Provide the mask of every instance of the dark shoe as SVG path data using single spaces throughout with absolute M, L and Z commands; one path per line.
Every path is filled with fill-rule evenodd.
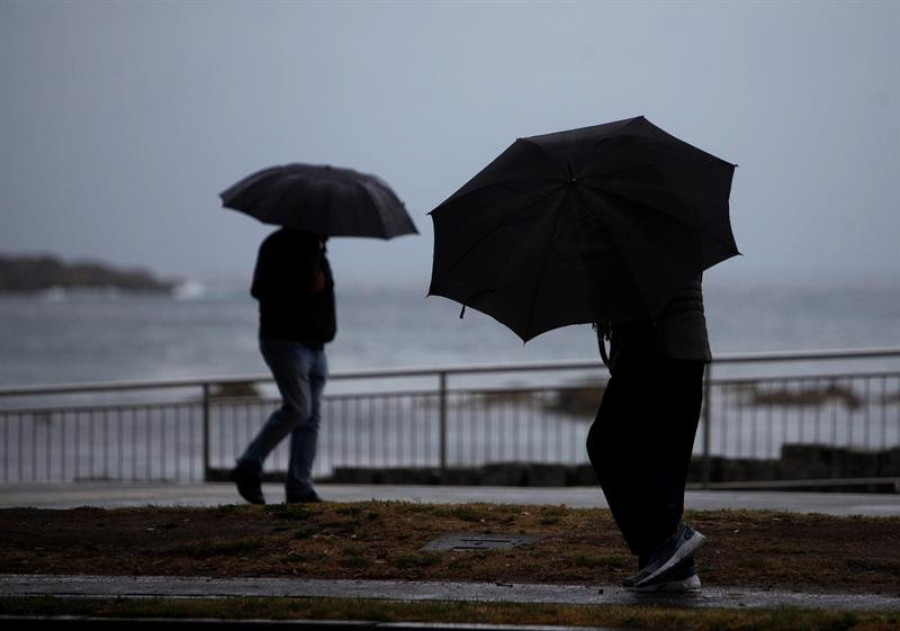
M 634 586 L 634 577 L 624 580 L 623 585 L 630 590 L 641 593 L 653 592 L 680 593 L 696 593 L 701 591 L 702 587 L 693 558 L 689 556 L 673 567 L 652 579 L 642 582 L 640 586 Z
M 309 491 L 298 495 L 289 495 L 286 500 L 286 503 L 290 504 L 299 503 L 320 503 L 324 502 L 313 489 Z
M 705 543 L 706 537 L 684 523 L 680 523 L 675 532 L 661 544 L 657 548 L 651 555 L 647 563 L 638 574 L 625 580 L 632 584 L 625 586 L 638 588 L 655 581 L 663 574 L 688 558 Z
M 245 467 L 236 467 L 230 473 L 229 477 L 236 485 L 239 493 L 248 503 L 259 505 L 264 505 L 265 501 L 261 487 L 261 476 Z

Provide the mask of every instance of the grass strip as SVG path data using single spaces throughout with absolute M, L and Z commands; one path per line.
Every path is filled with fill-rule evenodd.
M 113 618 L 165 618 L 306 620 L 345 620 L 383 622 L 466 623 L 533 625 L 599 626 L 614 628 L 643 628 L 664 631 L 824 631 L 895 631 L 900 625 L 900 612 L 837 612 L 804 610 L 792 608 L 768 609 L 710 609 L 698 610 L 661 607 L 585 606 L 538 604 L 439 602 L 410 603 L 370 600 L 326 598 L 124 599 L 75 599 L 43 596 L 39 597 L 0 599 L 0 616 L 79 616 Z

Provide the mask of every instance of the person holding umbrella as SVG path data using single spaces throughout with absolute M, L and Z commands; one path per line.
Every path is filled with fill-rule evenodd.
M 290 454 L 285 490 L 287 503 L 322 502 L 311 482 L 321 416 L 321 398 L 327 378 L 326 345 L 335 338 L 337 327 L 333 276 L 325 250 L 329 236 L 355 236 L 387 239 L 417 232 L 401 201 L 381 178 L 349 169 L 305 164 L 291 164 L 267 168 L 245 177 L 220 195 L 224 206 L 247 213 L 265 223 L 282 226 L 265 239 L 259 249 L 250 293 L 259 301 L 259 346 L 283 400 L 280 407 L 274 411 L 241 455 L 229 475 L 243 498 L 252 504 L 265 504 L 261 481 L 264 461 L 280 442 L 290 435 Z
M 286 483 L 286 502 L 291 503 L 321 502 L 311 482 L 312 465 L 315 457 L 320 420 L 321 398 L 327 376 L 325 345 L 333 340 L 337 329 L 333 278 L 326 254 L 325 239 L 312 232 L 290 228 L 281 228 L 268 236 L 260 245 L 250 294 L 259 302 L 259 348 L 281 394 L 282 404 L 272 414 L 238 460 L 230 475 L 243 499 L 254 504 L 265 504 L 261 486 L 261 472 L 265 459 L 286 436 L 291 435 L 290 454 Z
M 430 213 L 436 230 L 430 294 L 449 298 L 487 314 L 510 328 L 525 342 L 551 329 L 578 324 L 599 324 L 602 354 L 604 337 L 611 336 L 610 380 L 586 448 L 623 537 L 638 559 L 638 573 L 624 581 L 625 586 L 639 590 L 694 591 L 700 587 L 692 555 L 706 539 L 681 521 L 685 480 L 700 411 L 704 364 L 710 360 L 701 290 L 702 271 L 739 253 L 730 226 L 729 197 L 735 165 L 694 147 L 639 116 L 592 126 L 520 138 Z
M 632 553 L 638 556 L 638 573 L 624 580 L 624 585 L 638 591 L 692 592 L 702 589 L 692 554 L 705 542 L 705 537 L 682 521 L 685 485 L 702 403 L 704 366 L 711 360 L 704 310 L 700 275 L 678 291 L 653 321 L 615 321 L 596 325 L 600 352 L 611 373 L 598 412 L 587 436 L 587 452 L 614 519 Z M 611 342 L 609 355 L 604 351 L 607 338 Z

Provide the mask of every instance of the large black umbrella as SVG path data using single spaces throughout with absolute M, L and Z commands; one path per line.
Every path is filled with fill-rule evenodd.
M 734 166 L 678 139 L 640 117 L 595 126 L 519 139 L 457 192 L 431 212 L 435 233 L 433 269 L 429 294 L 447 297 L 490 315 L 527 340 L 556 327 L 607 320 L 651 320 L 679 288 L 703 270 L 738 253 L 729 221 L 729 197 Z
M 324 165 L 289 164 L 262 169 L 242 179 L 220 194 L 224 207 L 244 212 L 264 223 L 307 230 L 325 236 L 344 236 L 371 237 L 387 239 L 406 234 L 418 234 L 416 229 L 403 204 L 387 184 L 376 176 L 345 168 L 340 168 Z

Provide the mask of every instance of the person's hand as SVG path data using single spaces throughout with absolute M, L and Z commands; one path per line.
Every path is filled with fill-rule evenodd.
M 324 272 L 320 269 L 315 272 L 315 273 L 306 290 L 310 293 L 315 293 L 323 291 L 325 289 L 326 281 Z

